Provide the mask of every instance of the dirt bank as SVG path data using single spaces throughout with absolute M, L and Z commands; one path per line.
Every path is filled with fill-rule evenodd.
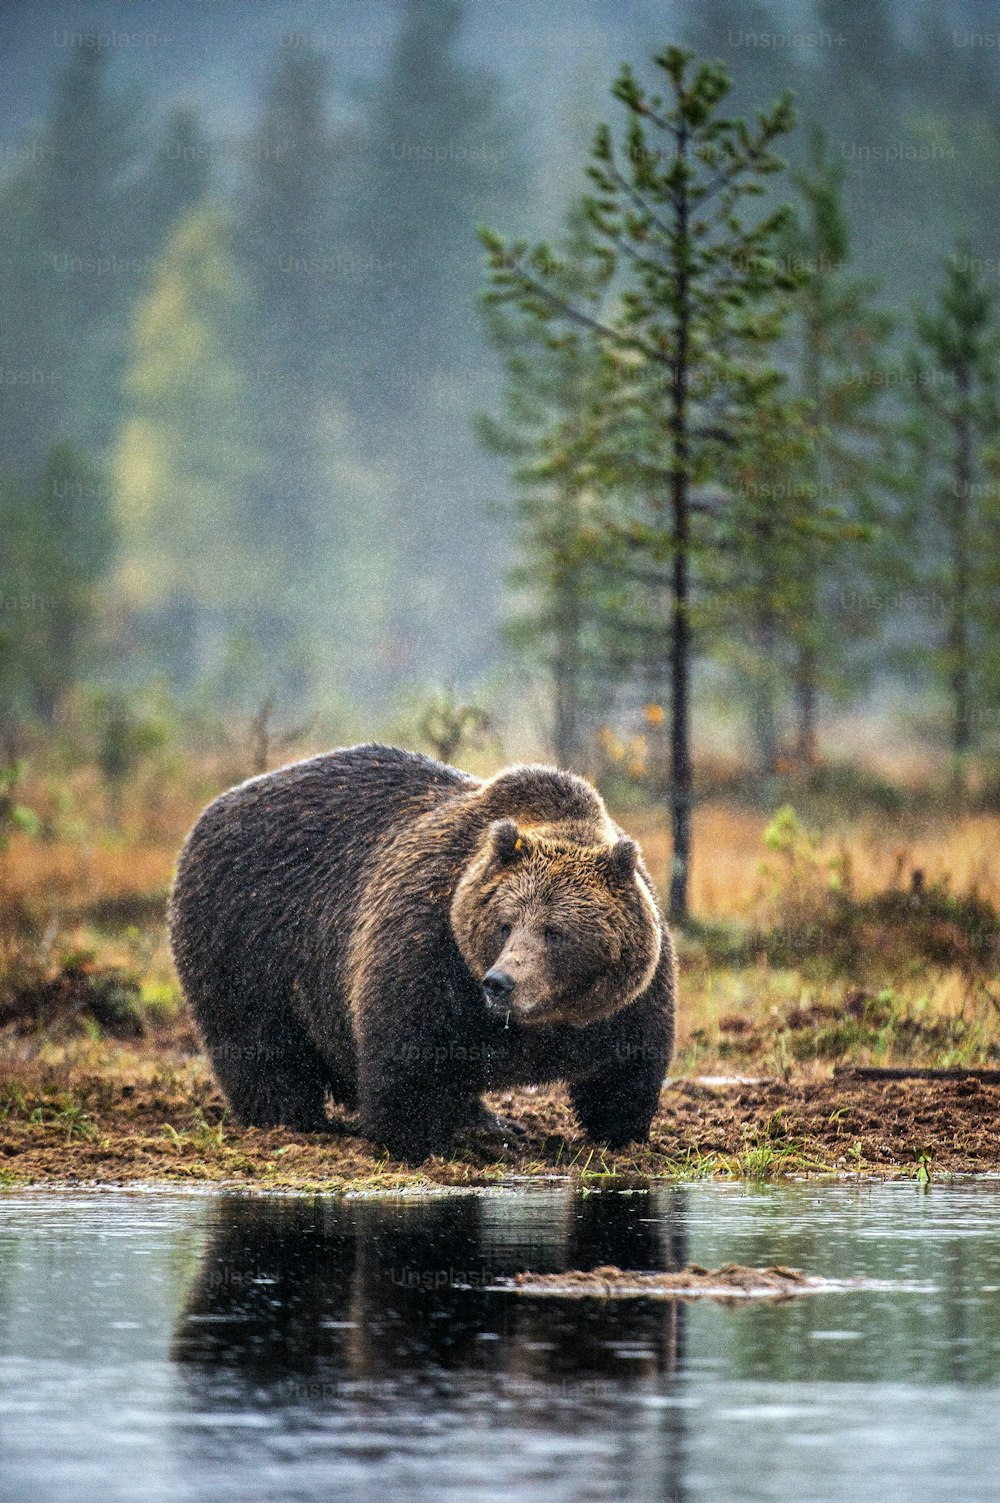
M 555 1088 L 494 1096 L 492 1105 L 521 1124 L 526 1134 L 512 1142 L 470 1137 L 447 1159 L 433 1159 L 416 1171 L 394 1162 L 364 1140 L 346 1133 L 323 1138 L 278 1130 L 239 1129 L 232 1124 L 202 1059 L 183 1048 L 161 1048 L 154 1063 L 142 1047 L 80 1046 L 75 1056 L 48 1062 L 14 1050 L 0 1058 L 0 1184 L 216 1181 L 265 1187 L 394 1188 L 418 1184 L 483 1185 L 512 1175 L 588 1177 L 610 1173 L 671 1178 L 713 1176 L 761 1179 L 826 1172 L 905 1176 L 1000 1172 L 1000 1085 L 972 1078 L 868 1080 L 845 1078 L 729 1084 L 676 1080 L 665 1088 L 649 1146 L 621 1154 L 603 1152 L 580 1137 L 563 1092 Z

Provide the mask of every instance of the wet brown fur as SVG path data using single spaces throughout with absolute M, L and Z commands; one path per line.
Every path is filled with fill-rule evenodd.
M 200 817 L 181 854 L 169 913 L 175 963 L 220 1081 L 238 1118 L 249 1124 L 327 1130 L 326 1097 L 360 1113 L 360 1131 L 410 1162 L 444 1150 L 475 1113 L 483 1090 L 565 1079 L 580 1122 L 592 1139 L 617 1146 L 646 1137 L 672 1050 L 675 978 L 673 950 L 637 851 L 611 821 L 597 792 L 580 778 L 544 767 L 514 767 L 485 782 L 408 751 L 371 745 L 332 752 L 251 780 L 219 797 Z M 517 975 L 509 1016 L 490 1011 L 480 982 L 496 964 Z

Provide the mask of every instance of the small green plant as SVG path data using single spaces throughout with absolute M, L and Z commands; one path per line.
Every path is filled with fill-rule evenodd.
M 181 995 L 176 982 L 171 981 L 144 984 L 142 991 L 142 1013 L 146 1020 L 154 1027 L 168 1023 L 176 1019 L 181 1007 Z
M 683 1157 L 669 1161 L 665 1167 L 666 1171 L 670 1178 L 682 1181 L 713 1179 L 720 1171 L 720 1158 L 715 1152 L 704 1153 L 697 1149 L 689 1148 Z
M 929 1146 L 915 1154 L 917 1163 L 916 1178 L 919 1185 L 930 1186 L 932 1179 L 932 1150 Z
M 42 830 L 42 822 L 36 812 L 16 798 L 16 788 L 23 779 L 26 768 L 23 761 L 17 760 L 0 768 L 0 852 L 8 847 L 12 835 L 19 832 L 36 838 Z
M 208 1121 L 203 1115 L 199 1114 L 199 1118 L 195 1126 L 192 1136 L 196 1144 L 201 1151 L 206 1153 L 220 1150 L 225 1147 L 225 1115 L 214 1123 Z
M 765 883 L 767 897 L 787 911 L 787 907 L 812 909 L 821 904 L 825 896 L 832 892 L 847 892 L 850 887 L 850 872 L 848 860 L 844 854 L 827 855 L 820 850 L 820 835 L 807 829 L 791 805 L 784 805 L 776 813 L 764 833 L 764 842 L 768 850 L 780 860 L 777 866 L 762 862 L 758 870 Z
M 486 709 L 473 703 L 462 703 L 452 687 L 434 689 L 417 709 L 416 729 L 419 738 L 428 745 L 436 758 L 445 763 L 453 763 L 464 747 L 481 745 L 491 732 L 490 718 Z
M 18 1084 L 13 1082 L 6 1085 L 0 1093 L 0 1121 L 6 1120 L 12 1116 L 16 1119 L 27 1115 L 27 1101 L 22 1087 Z
M 753 1181 L 768 1181 L 781 1172 L 781 1156 L 771 1144 L 763 1144 L 750 1144 L 737 1155 L 734 1166 L 739 1177 Z
M 84 1109 L 80 1103 L 71 1100 L 62 1105 L 45 1103 L 36 1106 L 27 1118 L 30 1123 L 57 1126 L 65 1130 L 67 1145 L 75 1139 L 94 1139 L 97 1135 L 97 1130 L 92 1118 Z
M 142 980 L 148 972 L 160 938 L 159 932 L 151 928 L 144 929 L 135 924 L 130 924 L 126 928 L 122 937 L 127 951 L 129 971 Z
M 128 696 L 118 691 L 101 691 L 91 700 L 90 713 L 96 736 L 96 759 L 108 790 L 113 820 L 119 826 L 121 822 L 124 789 L 146 758 L 164 747 L 169 737 L 165 723 L 144 710 Z
M 743 1147 L 727 1159 L 724 1170 L 731 1177 L 754 1181 L 766 1181 L 785 1176 L 815 1172 L 826 1173 L 830 1171 L 830 1164 L 809 1156 L 802 1141 L 789 1135 L 785 1107 L 780 1107 L 762 1122 L 750 1123 L 743 1128 Z
M 54 1119 L 66 1132 L 66 1143 L 70 1142 L 76 1137 L 83 1139 L 91 1139 L 97 1137 L 97 1129 L 90 1115 L 77 1103 L 70 1103 L 57 1114 Z

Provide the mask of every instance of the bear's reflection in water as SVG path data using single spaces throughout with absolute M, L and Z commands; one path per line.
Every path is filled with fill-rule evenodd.
M 612 1264 L 642 1271 L 673 1270 L 684 1265 L 683 1189 L 653 1206 L 650 1195 L 613 1193 L 437 1196 L 424 1199 L 354 1199 L 224 1196 L 219 1200 L 204 1257 L 174 1334 L 173 1353 L 192 1383 L 224 1378 L 231 1403 L 234 1388 L 267 1401 L 292 1404 L 346 1397 L 358 1389 L 386 1395 L 403 1383 L 446 1385 L 456 1376 L 488 1395 L 498 1381 L 539 1385 L 572 1398 L 575 1385 L 659 1385 L 679 1373 L 685 1308 L 672 1301 L 535 1298 L 493 1289 L 495 1281 L 523 1270 L 554 1272 Z

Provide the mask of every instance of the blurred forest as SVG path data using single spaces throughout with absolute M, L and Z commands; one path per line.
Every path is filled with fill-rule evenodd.
M 993 308 L 1000 257 L 993 191 L 1000 165 L 1000 51 L 976 0 L 771 0 L 537 6 L 402 0 L 373 14 L 353 5 L 205 6 L 137 4 L 9 5 L 3 19 L 11 81 L 4 108 L 0 227 L 2 458 L 0 470 L 0 718 L 10 760 L 28 730 L 97 715 L 113 743 L 137 698 L 185 713 L 304 722 L 341 713 L 369 726 L 403 697 L 448 684 L 535 745 L 586 768 L 648 774 L 663 713 L 667 623 L 653 586 L 626 600 L 584 557 L 560 558 L 567 501 L 594 481 L 544 459 L 562 417 L 586 412 L 587 350 L 560 351 L 511 319 L 509 308 L 482 309 L 488 267 L 476 228 L 560 244 L 567 267 L 588 275 L 583 170 L 598 121 L 621 124 L 608 88 L 626 57 L 648 81 L 652 55 L 673 39 L 727 65 L 735 84 L 726 110 L 752 120 L 791 88 L 797 122 L 775 145 L 790 167 L 769 183 L 765 204 L 796 204 L 769 253 L 788 274 L 782 325 L 765 340 L 789 404 L 754 420 L 759 444 L 709 477 L 729 531 L 691 555 L 695 730 L 727 720 L 758 770 L 815 761 L 828 719 L 849 709 L 904 726 L 961 769 L 978 753 L 988 782 L 998 748 L 998 482 L 991 442 L 997 334 Z M 570 564 L 583 607 L 570 692 L 552 574 Z M 618 502 L 651 487 L 617 471 Z

